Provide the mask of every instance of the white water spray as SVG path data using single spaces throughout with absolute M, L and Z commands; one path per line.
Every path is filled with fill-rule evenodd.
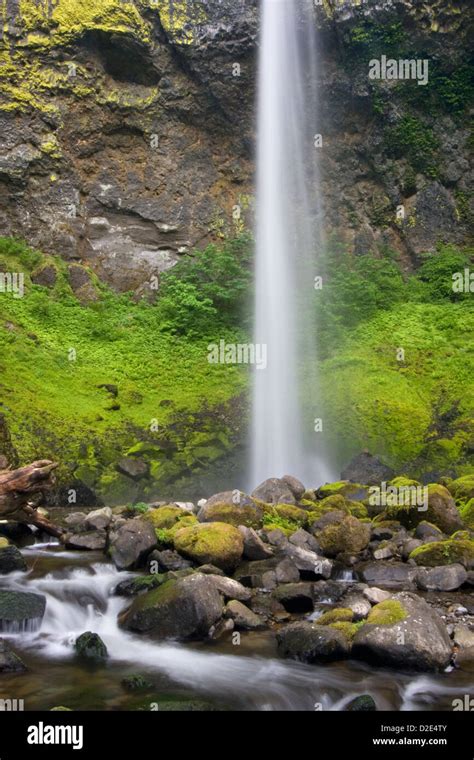
M 262 13 L 258 92 L 257 199 L 257 225 L 255 342 L 267 346 L 268 360 L 267 369 L 255 373 L 253 403 L 252 453 L 251 482 L 253 487 L 266 478 L 287 473 L 298 476 L 308 484 L 323 482 L 326 475 L 316 457 L 315 418 L 321 416 L 315 404 L 316 376 L 305 380 L 305 362 L 315 356 L 317 346 L 311 304 L 314 294 L 313 285 L 322 241 L 320 192 L 317 178 L 315 133 L 318 132 L 316 98 L 317 56 L 313 7 L 309 0 L 262 0 Z

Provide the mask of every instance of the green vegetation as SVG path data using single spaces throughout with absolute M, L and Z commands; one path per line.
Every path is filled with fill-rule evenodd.
M 400 622 L 406 618 L 407 614 L 405 609 L 399 601 L 388 599 L 374 606 L 369 613 L 367 619 L 367 623 L 377 625 L 391 625 Z
M 447 565 L 456 563 L 460 563 L 470 567 L 474 561 L 474 540 L 462 539 L 461 540 L 452 538 L 444 541 L 438 541 L 423 545 L 413 550 L 410 555 L 410 559 L 414 559 L 416 564 L 433 567 L 441 565 Z
M 319 625 L 329 625 L 338 622 L 352 622 L 353 618 L 353 611 L 348 608 L 335 608 L 322 614 L 315 622 Z
M 415 171 L 424 173 L 432 177 L 436 177 L 438 173 L 438 155 L 439 143 L 431 128 L 414 116 L 405 115 L 398 123 L 385 129 L 384 139 L 388 155 L 393 158 L 406 158 Z

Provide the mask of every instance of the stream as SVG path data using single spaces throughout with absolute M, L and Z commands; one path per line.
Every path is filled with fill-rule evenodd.
M 66 551 L 54 540 L 50 543 L 39 542 L 22 548 L 29 570 L 0 577 L 0 588 L 41 593 L 47 598 L 46 612 L 37 630 L 2 632 L 28 667 L 27 673 L 2 675 L 0 698 L 24 699 L 24 710 L 47 710 L 61 704 L 75 710 L 112 710 L 153 709 L 152 704 L 172 700 L 203 700 L 211 702 L 217 709 L 253 710 L 342 710 L 356 696 L 367 692 L 373 696 L 380 710 L 452 710 L 452 700 L 474 692 L 472 673 L 461 669 L 435 675 L 402 673 L 377 669 L 351 661 L 315 666 L 277 658 L 274 636 L 271 632 L 242 633 L 240 646 L 228 641 L 183 644 L 165 643 L 124 631 L 117 626 L 117 616 L 131 601 L 112 594 L 118 582 L 134 574 L 119 571 L 99 553 Z M 89 667 L 78 661 L 73 647 L 76 637 L 88 630 L 98 633 L 107 646 L 109 658 L 105 666 Z M 147 693 L 127 692 L 121 684 L 122 679 L 132 674 L 141 674 L 154 685 Z

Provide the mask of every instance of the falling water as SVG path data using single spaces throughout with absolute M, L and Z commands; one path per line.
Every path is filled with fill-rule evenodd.
M 322 241 L 320 217 L 321 205 L 316 159 L 315 135 L 318 131 L 316 85 L 318 56 L 316 47 L 314 9 L 310 0 L 262 0 L 262 12 L 258 92 L 256 278 L 255 343 L 267 345 L 267 367 L 254 370 L 251 484 L 255 485 L 266 478 L 290 473 L 313 485 L 326 476 L 315 454 L 314 420 L 321 415 L 315 405 L 314 394 L 317 390 L 317 376 L 305 381 L 305 362 L 315 356 L 317 346 L 310 301 L 314 296 L 314 277 L 318 274 L 317 263 Z

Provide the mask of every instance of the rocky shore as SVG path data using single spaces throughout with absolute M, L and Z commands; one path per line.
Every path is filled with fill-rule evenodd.
M 474 478 L 468 475 L 454 480 L 443 478 L 425 487 L 426 501 L 418 506 L 406 503 L 421 485 L 400 476 L 375 484 L 365 470 L 367 484 L 346 479 L 310 490 L 292 476 L 266 480 L 249 495 L 237 490 L 220 493 L 196 504 L 185 502 L 143 504 L 67 514 L 63 521 L 69 530 L 65 540 L 67 549 L 103 551 L 120 571 L 128 571 L 113 591 L 130 602 L 119 615 L 119 627 L 160 640 L 215 640 L 227 637 L 236 645 L 242 632 L 266 630 L 275 636 L 280 656 L 308 663 L 324 663 L 348 658 L 403 671 L 449 671 L 474 662 L 474 529 L 473 518 Z M 35 630 L 44 614 L 45 600 L 41 595 L 8 590 L 0 592 L 1 630 Z M 20 530 L 11 523 L 1 524 L 0 574 L 26 570 L 24 558 L 14 544 Z M 98 636 L 88 631 L 76 641 L 76 652 L 82 657 L 105 661 L 108 651 Z M 0 657 L 0 672 L 23 667 L 5 642 Z

